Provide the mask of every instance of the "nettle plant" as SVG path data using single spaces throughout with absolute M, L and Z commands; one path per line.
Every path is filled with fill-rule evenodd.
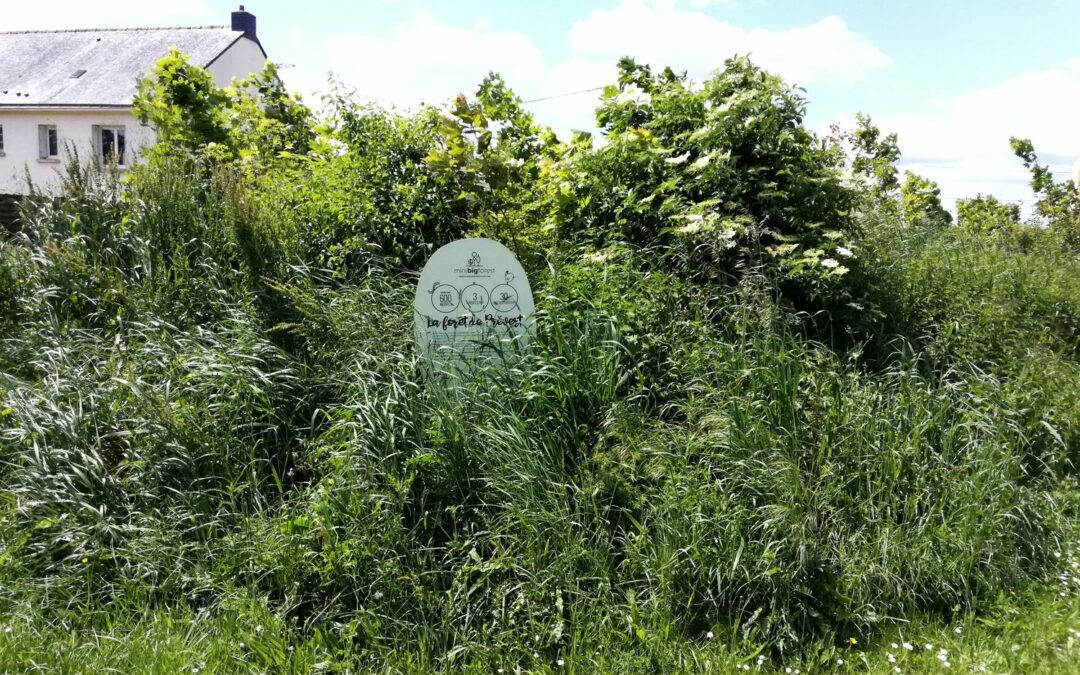
M 555 172 L 554 203 L 550 224 L 561 240 L 592 248 L 621 244 L 661 251 L 665 265 L 696 281 L 731 283 L 752 269 L 776 276 L 782 293 L 797 306 L 848 295 L 846 278 L 856 258 L 853 248 L 855 191 L 844 182 L 842 149 L 819 138 L 804 127 L 805 100 L 797 90 L 743 58 L 730 59 L 716 75 L 700 86 L 668 68 L 658 74 L 626 57 L 619 62 L 619 83 L 606 89 L 596 117 L 606 142 L 596 150 L 583 135 L 572 140 Z

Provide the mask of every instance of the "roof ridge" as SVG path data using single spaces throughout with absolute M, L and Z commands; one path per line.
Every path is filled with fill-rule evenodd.
M 170 26 L 148 27 L 114 28 L 84 28 L 62 29 L 21 30 L 11 31 L 0 31 L 0 35 L 25 34 L 71 33 L 117 32 L 130 31 L 187 30 L 224 29 L 231 29 L 231 26 L 223 25 Z

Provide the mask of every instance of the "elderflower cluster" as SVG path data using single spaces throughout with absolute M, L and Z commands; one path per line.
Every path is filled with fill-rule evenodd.
M 648 105 L 651 101 L 651 96 L 633 84 L 628 84 L 615 98 L 616 103 L 633 103 L 636 105 Z

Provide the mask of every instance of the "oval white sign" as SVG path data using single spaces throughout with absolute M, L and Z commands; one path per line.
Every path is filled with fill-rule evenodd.
M 443 246 L 432 255 L 421 272 L 414 303 L 415 329 L 418 349 L 440 370 L 498 360 L 508 352 L 518 352 L 527 342 L 533 324 L 534 301 L 525 271 L 509 249 L 494 240 L 475 238 L 455 241 Z

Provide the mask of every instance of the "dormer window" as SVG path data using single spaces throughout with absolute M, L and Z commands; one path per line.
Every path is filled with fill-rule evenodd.
M 126 134 L 124 126 L 94 125 L 93 130 L 93 137 L 96 154 L 99 160 L 104 163 L 114 162 L 119 166 L 126 166 Z

